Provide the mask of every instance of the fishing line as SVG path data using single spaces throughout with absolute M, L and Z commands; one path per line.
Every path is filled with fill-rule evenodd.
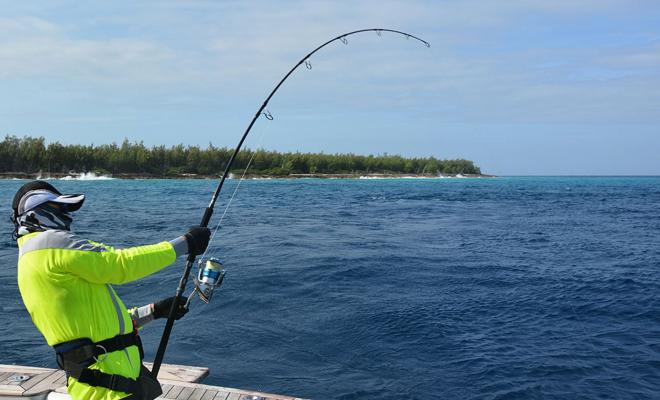
M 244 180 L 246 174 L 252 163 L 257 151 L 253 151 L 251 156 L 227 204 L 225 207 L 222 215 L 215 227 L 209 240 L 209 244 L 204 252 L 200 257 L 200 263 L 204 262 L 204 261 L 213 241 L 232 202 L 237 193 L 242 181 Z M 188 296 L 184 307 L 188 308 L 195 294 L 199 294 L 202 301 L 209 302 L 214 289 L 211 289 L 209 294 L 205 294 L 203 289 L 199 286 L 201 277 L 199 275 L 197 279 L 193 278 L 195 282 L 195 288 Z M 260 134 L 257 141 L 256 148 L 258 149 L 265 134 L 266 129 L 263 129 Z M 263 115 L 269 120 L 273 120 L 273 118 L 269 111 L 268 113 Z M 221 279 L 216 287 L 219 287 L 222 281 Z M 224 280 L 224 270 L 222 273 L 222 277 Z M 201 264 L 197 267 L 201 269 Z
M 338 41 L 348 45 L 347 36 L 369 32 L 375 32 L 379 37 L 383 36 L 383 31 L 403 36 L 407 39 L 414 39 L 429 48 L 431 44 L 418 37 L 402 31 L 382 28 L 371 28 L 357 30 L 340 35 L 325 42 L 314 49 L 299 60 L 284 76 L 272 90 L 254 115 L 240 139 L 226 166 L 221 179 L 211 198 L 209 205 L 205 208 L 200 225 L 202 227 L 207 227 L 213 214 L 215 205 L 237 155 L 241 149 L 244 142 L 258 118 L 264 115 L 269 121 L 273 117 L 266 109 L 269 102 L 282 85 L 293 73 L 297 69 L 304 64 L 307 69 L 312 69 L 310 57 L 317 52 L 333 42 Z M 168 318 L 157 350 L 152 369 L 152 373 L 156 378 L 161 366 L 174 322 L 178 304 L 182 299 L 186 284 L 196 258 L 196 255 L 188 255 L 184 270 L 177 287 L 176 295 L 169 312 Z
M 241 176 L 241 177 L 232 193 L 232 194 L 226 205 L 220 218 L 214 229 L 210 239 L 208 243 L 212 243 L 215 237 L 233 200 L 237 193 L 239 188 L 247 173 L 258 151 L 259 150 L 254 150 L 252 154 Z M 261 132 L 258 138 L 255 149 L 259 149 L 266 132 L 268 125 Z M 268 112 L 263 115 L 269 120 L 273 120 L 272 114 Z M 205 251 L 200 257 L 200 258 L 204 259 L 209 250 L 210 244 Z

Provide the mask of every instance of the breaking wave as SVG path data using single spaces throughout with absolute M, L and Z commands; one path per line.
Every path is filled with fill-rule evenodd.
M 85 172 L 74 175 L 74 176 L 70 175 L 64 176 L 66 177 L 59 178 L 59 180 L 82 180 L 86 181 L 95 180 L 111 180 L 116 178 L 112 178 L 114 177 L 103 175 L 98 175 L 93 172 Z

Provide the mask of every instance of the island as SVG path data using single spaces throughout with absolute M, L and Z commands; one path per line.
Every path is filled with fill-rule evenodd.
M 47 143 L 44 137 L 19 137 L 7 135 L 0 144 L 0 177 L 25 179 L 42 178 L 62 178 L 76 174 L 91 173 L 95 175 L 129 179 L 142 178 L 214 178 L 223 172 L 234 149 L 225 147 L 217 147 L 211 144 L 205 148 L 180 144 L 168 147 L 163 145 L 148 147 L 141 142 L 130 142 L 127 138 L 122 144 L 82 145 L 66 145 L 56 142 Z M 253 178 L 360 178 L 431 177 L 487 177 L 473 161 L 462 159 L 438 159 L 434 157 L 405 157 L 398 155 L 371 155 L 280 152 L 261 149 L 243 149 L 238 154 L 231 171 L 232 175 L 242 176 L 248 166 L 246 176 Z

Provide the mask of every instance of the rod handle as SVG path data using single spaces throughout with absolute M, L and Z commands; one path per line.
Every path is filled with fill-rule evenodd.
M 164 330 L 154 361 L 152 369 L 152 373 L 155 379 L 156 378 L 160 369 L 174 323 L 177 306 L 181 300 L 190 272 L 195 261 L 196 256 L 192 255 L 189 255 L 186 262 L 185 268 L 179 283 L 176 294 L 175 299 L 172 303 Z

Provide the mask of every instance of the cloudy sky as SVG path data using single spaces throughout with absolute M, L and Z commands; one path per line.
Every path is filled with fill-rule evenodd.
M 268 105 L 274 121 L 259 120 L 246 146 L 282 150 L 395 154 L 473 159 L 487 173 L 502 174 L 660 174 L 660 2 L 635 0 L 521 1 L 188 1 L 26 2 L 0 1 L 0 135 L 37 136 L 65 143 L 108 143 L 126 138 L 152 145 L 177 143 L 233 147 L 272 87 L 299 58 L 330 37 L 360 28 L 381 27 L 406 31 L 430 41 L 431 49 L 397 35 L 368 33 L 350 37 L 348 45 L 337 42 L 311 58 L 312 70 L 300 68 Z

